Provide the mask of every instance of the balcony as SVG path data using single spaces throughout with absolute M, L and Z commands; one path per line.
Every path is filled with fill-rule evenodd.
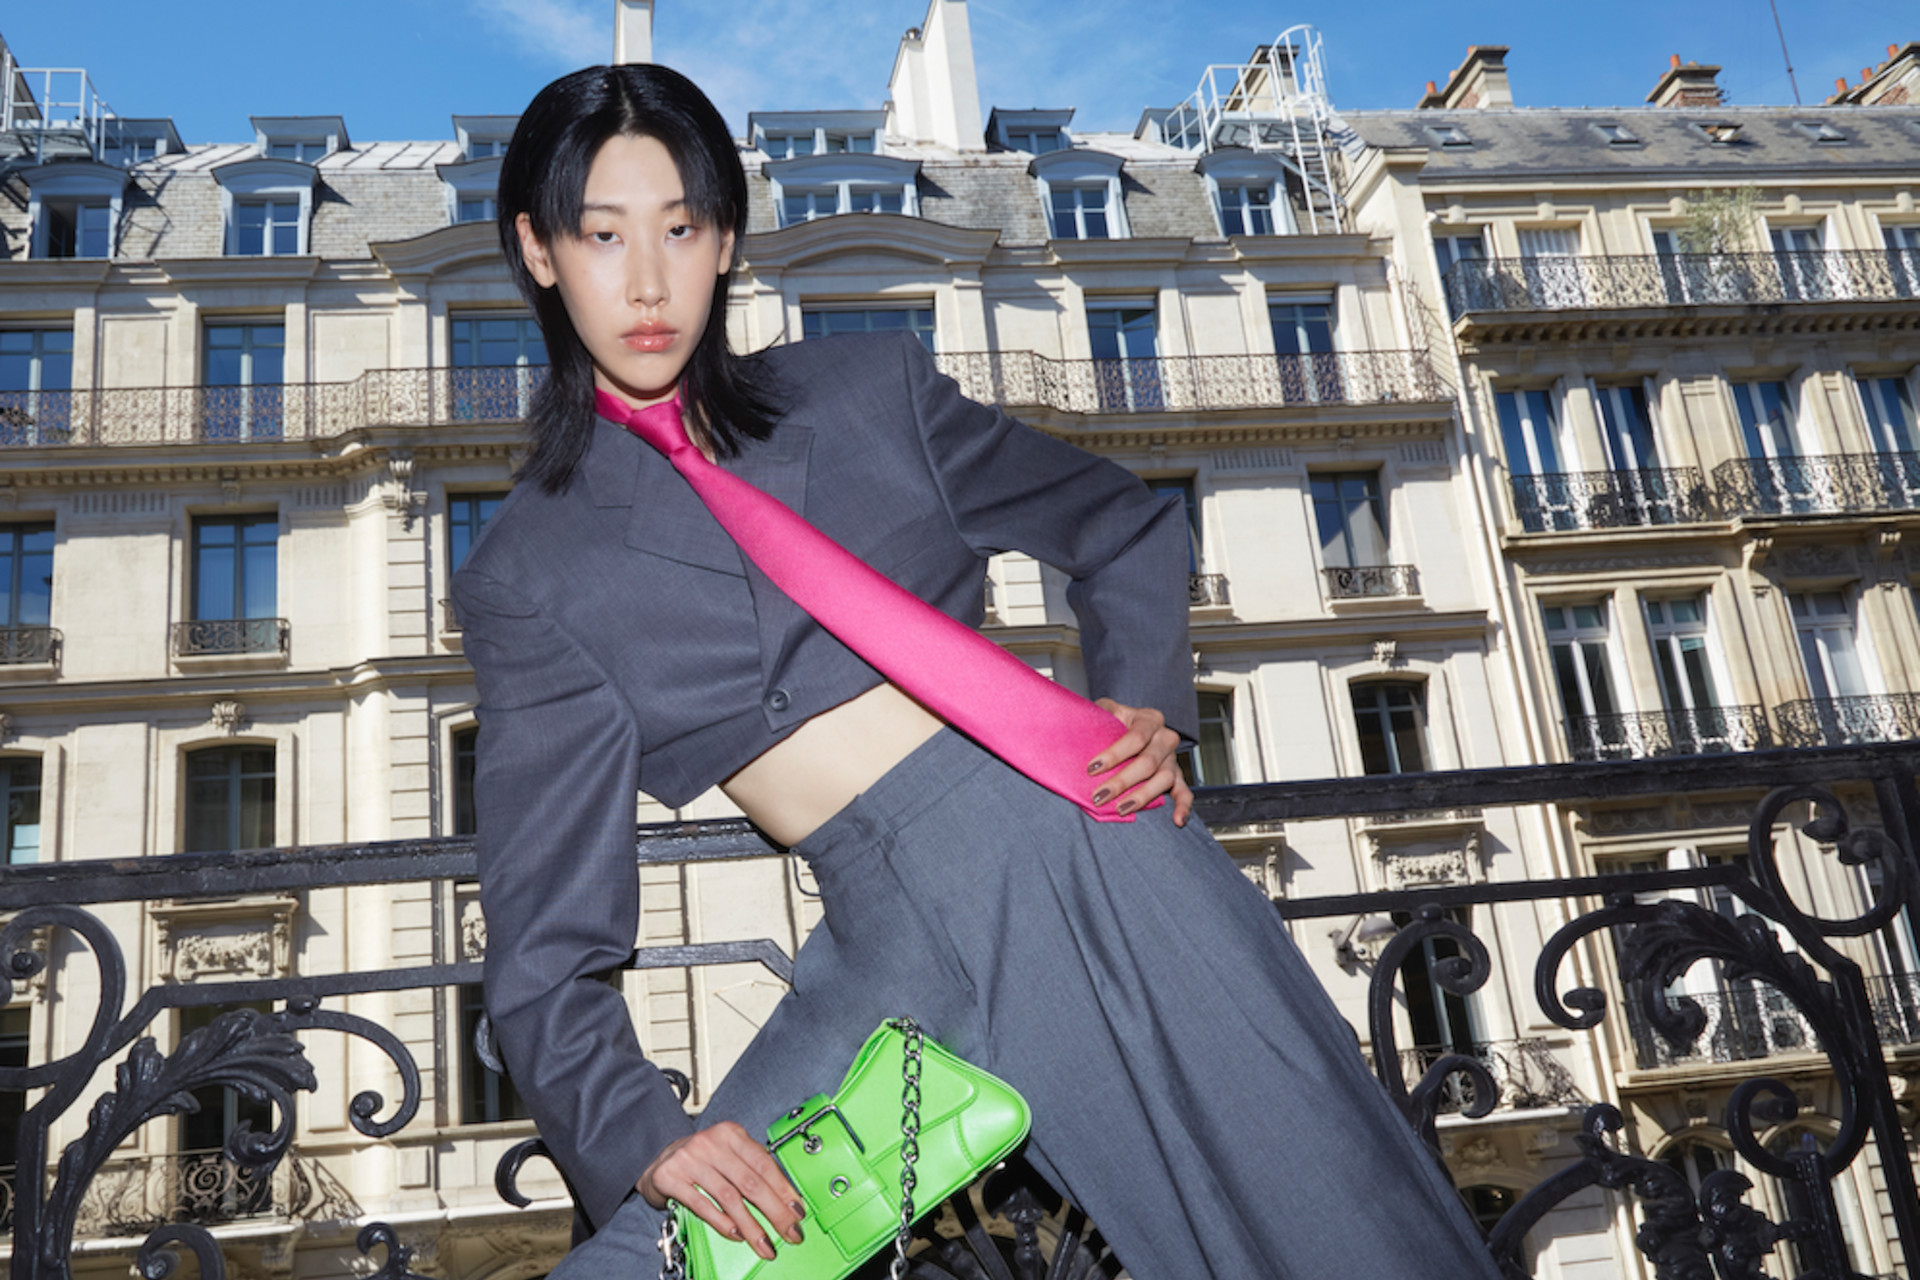
M 63 636 L 59 629 L 48 626 L 13 626 L 0 628 L 0 665 L 54 664 L 58 661 L 63 642 Z
M 1410 565 L 1380 565 L 1376 566 L 1344 566 L 1326 567 L 1322 571 L 1326 584 L 1329 599 L 1354 599 L 1412 597 L 1419 595 L 1418 569 Z
M 1690 1043 L 1674 1044 L 1659 1034 L 1645 1010 L 1643 1000 L 1636 992 L 1625 1001 L 1628 1027 L 1634 1046 L 1637 1065 L 1642 1070 L 1685 1064 L 1726 1063 L 1757 1060 L 1790 1053 L 1816 1053 L 1821 1047 L 1811 1022 L 1778 990 L 1759 983 L 1723 983 L 1717 991 L 1673 993 L 1663 997 L 1673 1006 L 1690 1000 L 1705 1018 L 1701 1033 Z
M 1570 759 L 1578 761 L 1623 760 L 1761 750 L 1773 745 L 1763 706 L 1748 705 L 1698 709 L 1568 717 L 1566 728 Z
M 1720 464 L 1712 473 L 1720 507 L 1727 517 L 1791 516 L 1920 510 L 1920 453 L 1867 453 L 1736 459 Z
M 74 1225 L 77 1237 L 141 1235 L 164 1223 L 185 1223 L 207 1227 L 253 1219 L 332 1220 L 358 1215 L 359 1208 L 345 1188 L 318 1163 L 296 1150 L 275 1165 L 253 1169 L 234 1164 L 221 1150 L 176 1152 L 112 1162 L 103 1167 L 90 1186 Z
M 171 632 L 172 653 L 177 658 L 224 656 L 287 655 L 290 647 L 290 625 L 286 619 L 277 618 L 195 620 L 173 624 Z
M 983 402 L 1017 406 L 1041 406 L 1064 412 L 1113 414 L 1331 405 L 1359 405 L 1446 400 L 1451 392 L 1435 373 L 1424 350 L 1377 350 L 1299 355 L 1169 356 L 1137 359 L 1057 360 L 1027 351 L 941 353 L 936 358 L 942 370 L 957 381 L 965 394 Z
M 1190 573 L 1188 579 L 1190 608 L 1227 608 L 1230 604 L 1227 579 L 1223 574 Z
M 1570 1072 L 1555 1057 L 1544 1039 L 1530 1038 L 1474 1044 L 1468 1055 L 1487 1069 L 1497 1087 L 1497 1110 L 1522 1110 L 1583 1105 L 1588 1101 L 1579 1090 Z M 1438 1114 L 1453 1114 L 1472 1109 L 1476 1100 L 1476 1088 L 1471 1076 L 1461 1071 L 1446 1076 L 1437 1096 Z M 1400 1051 L 1402 1078 L 1419 1081 L 1443 1057 L 1460 1052 L 1441 1045 L 1416 1045 Z
M 1774 710 L 1783 746 L 1827 746 L 1910 741 L 1920 736 L 1920 694 L 1897 694 L 1849 696 L 1798 700 L 1781 703 Z
M 1870 1009 L 1882 1043 L 1890 1045 L 1920 1045 L 1920 974 L 1907 973 L 1867 975 L 1865 980 Z
M 1510 477 L 1516 516 L 1524 532 L 1591 530 L 1668 525 L 1712 520 L 1718 516 L 1715 500 L 1696 467 L 1626 471 L 1561 472 Z
M 1467 259 L 1453 265 L 1443 280 L 1451 314 L 1653 308 L 1717 305 L 1739 306 L 1850 301 L 1888 301 L 1920 297 L 1920 254 L 1903 251 L 1867 250 L 1649 255 L 1548 256 L 1514 259 Z

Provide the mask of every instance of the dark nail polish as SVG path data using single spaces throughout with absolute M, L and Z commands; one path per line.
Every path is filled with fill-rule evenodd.
M 1121 803 L 1118 807 L 1118 813 L 1123 815 L 1131 813 L 1136 806 L 1135 802 L 1130 799 Z
M 804 1237 L 798 1224 L 794 1224 L 785 1234 L 787 1240 L 794 1245 L 799 1245 L 803 1243 Z
M 789 1206 L 794 1212 L 796 1217 L 804 1219 L 806 1215 L 806 1210 L 804 1205 L 800 1202 L 796 1200 L 789 1202 Z
M 1088 765 L 1087 771 L 1089 775 L 1097 775 L 1103 771 L 1103 762 L 1096 760 Z
M 1111 794 L 1109 790 L 1103 789 L 1095 792 L 1092 798 L 1092 803 L 1097 806 L 1105 804 Z

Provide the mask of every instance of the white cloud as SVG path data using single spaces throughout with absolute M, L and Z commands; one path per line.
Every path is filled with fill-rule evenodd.
M 539 60 L 556 62 L 568 69 L 608 62 L 612 52 L 612 6 L 590 0 L 474 0 L 478 9 L 495 25 L 520 40 Z

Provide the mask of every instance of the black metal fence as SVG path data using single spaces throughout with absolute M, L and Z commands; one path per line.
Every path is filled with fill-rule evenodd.
M 1814 455 L 1760 459 L 1733 459 L 1714 468 L 1714 484 L 1724 516 L 1780 516 L 1920 509 L 1920 453 L 1893 453 Z
M 1580 1093 L 1553 1046 L 1539 1040 L 1400 1044 L 1395 1014 L 1418 962 L 1429 995 L 1466 1000 L 1488 984 L 1493 952 L 1458 912 L 1503 903 L 1533 903 L 1566 919 L 1533 962 L 1534 999 L 1567 1040 L 1621 1018 L 1638 1067 L 1699 1061 L 1756 1063 L 1764 1071 L 1727 1086 L 1725 1129 L 1743 1161 L 1780 1184 L 1793 1221 L 1773 1222 L 1743 1200 L 1752 1185 L 1733 1169 L 1710 1174 L 1697 1192 L 1677 1168 L 1625 1148 L 1620 1111 L 1602 1102 L 1587 1107 L 1576 1156 L 1521 1198 L 1492 1229 L 1488 1245 L 1509 1276 L 1520 1276 L 1525 1236 L 1565 1199 L 1595 1185 L 1627 1196 L 1643 1219 L 1635 1239 L 1658 1277 L 1753 1280 L 1776 1245 L 1792 1249 L 1799 1276 L 1849 1277 L 1869 1260 L 1849 1256 L 1833 1186 L 1873 1146 L 1885 1220 L 1901 1266 L 1920 1262 L 1920 1197 L 1885 1054 L 1920 1026 L 1909 975 L 1865 973 L 1849 943 L 1912 916 L 1920 897 L 1912 837 L 1920 817 L 1920 745 L 1906 744 L 1254 785 L 1203 791 L 1199 808 L 1217 831 L 1274 830 L 1273 823 L 1348 816 L 1397 831 L 1396 818 L 1476 815 L 1493 806 L 1569 805 L 1653 795 L 1729 807 L 1728 796 L 1753 796 L 1745 863 L 1541 881 L 1443 883 L 1275 903 L 1290 920 L 1375 919 L 1367 1037 L 1381 1082 L 1436 1154 L 1439 1113 L 1481 1118 L 1502 1105 L 1575 1105 Z M 35 981 L 52 953 L 98 972 L 71 989 L 99 994 L 86 1031 L 59 1059 L 0 1069 L 0 1092 L 38 1091 L 18 1127 L 13 1207 L 14 1280 L 67 1280 L 78 1217 L 93 1185 L 120 1177 L 172 1211 L 138 1251 L 143 1275 L 164 1276 L 166 1251 L 191 1250 L 207 1280 L 225 1275 L 220 1248 L 204 1221 L 262 1205 L 293 1214 L 291 1170 L 312 1170 L 294 1147 L 296 1097 L 319 1084 L 300 1037 L 353 1036 L 386 1057 L 402 1084 L 396 1101 L 363 1091 L 349 1110 L 354 1128 L 376 1140 L 412 1124 L 421 1105 L 421 1068 L 391 1029 L 332 1007 L 345 995 L 441 988 L 479 980 L 478 961 L 215 983 L 158 983 L 129 1001 L 121 942 L 91 908 L 107 904 L 471 878 L 471 842 L 450 840 L 23 866 L 0 870 L 0 963 L 16 983 Z M 225 1085 L 272 1109 L 269 1131 L 234 1130 L 224 1157 L 248 1177 L 206 1176 L 207 1197 L 183 1203 L 167 1170 L 116 1174 L 115 1149 L 144 1122 L 180 1110 L 191 1092 Z M 1870 906 L 1850 919 L 1815 916 L 1790 895 L 1778 836 L 1784 825 L 1799 824 L 1811 857 L 1870 872 Z M 636 857 L 643 866 L 764 857 L 771 851 L 743 822 L 710 822 L 641 830 Z M 1762 1065 L 1791 1054 L 1797 1072 L 1817 1063 L 1831 1083 L 1831 1131 L 1784 1154 L 1757 1135 L 1798 1115 L 1796 1091 Z M 770 941 L 641 948 L 628 961 L 636 969 L 756 963 L 785 980 L 790 962 Z M 961 1205 L 965 1237 L 925 1242 L 913 1273 L 922 1280 L 1017 1272 L 961 1262 L 978 1221 Z M 191 1032 L 163 1054 L 148 1029 L 166 1011 L 235 1006 Z M 1025 1234 L 1013 1254 L 1021 1280 L 1037 1280 L 1051 1264 L 1030 1238 L 1035 1215 L 1019 1207 Z M 406 1277 L 406 1253 L 391 1230 L 368 1223 L 360 1247 L 387 1246 L 386 1277 Z M 89 1106 L 86 1130 L 53 1159 L 49 1127 L 80 1104 Z M 1069 1266 L 1088 1266 L 1096 1237 L 1080 1221 L 1064 1236 Z M 303 1176 L 334 1219 L 355 1220 L 351 1197 Z M 501 1194 L 522 1204 L 514 1174 L 534 1147 L 522 1143 L 501 1163 Z M 88 1100 L 88 1081 L 117 1063 L 114 1089 Z M 1695 995 L 1684 984 L 1704 963 L 1720 983 Z M 1873 812 L 1874 826 L 1852 822 L 1841 793 Z M 1568 971 L 1616 973 L 1593 984 Z
M 1524 311 L 1549 311 L 1912 299 L 1920 296 L 1920 250 L 1809 251 L 1742 253 L 1627 255 L 1560 255 L 1462 260 L 1449 269 L 1444 281 L 1451 314 Z
M 1697 467 L 1620 471 L 1566 472 L 1526 475 L 1517 473 L 1511 477 L 1516 515 L 1523 530 L 1530 532 L 1602 529 L 1687 523 L 1718 518 L 1717 506 Z
M 1375 565 L 1371 566 L 1336 566 L 1322 569 L 1329 598 L 1337 599 L 1396 597 L 1410 597 L 1419 595 L 1419 578 L 1417 568 L 1411 565 Z
M 1849 696 L 1787 701 L 1773 708 L 1783 745 L 1795 747 L 1838 746 L 1862 743 L 1903 742 L 1920 738 L 1920 694 L 1898 694 Z
M 1774 745 L 1764 708 L 1758 704 L 1569 717 L 1566 726 L 1570 758 L 1577 761 L 1654 758 L 1764 749 Z M 1789 745 L 1826 745 L 1814 743 L 1793 743 Z

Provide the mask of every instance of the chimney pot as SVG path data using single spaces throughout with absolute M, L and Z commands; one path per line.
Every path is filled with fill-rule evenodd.
M 1836 95 L 1844 95 L 1848 90 L 1848 80 L 1844 77 L 1838 77 L 1835 82 L 1836 90 Z
M 1894 58 L 1898 51 L 1898 45 L 1891 43 L 1886 46 L 1887 55 L 1890 60 Z
M 1678 53 L 1670 55 L 1670 67 L 1677 70 L 1682 64 Z
M 1437 94 L 1437 85 L 1436 81 L 1429 79 L 1425 85 L 1425 92 L 1429 95 Z
M 1868 80 L 1872 78 L 1873 72 L 1873 67 L 1867 67 L 1862 69 L 1862 82 L 1864 84 Z

